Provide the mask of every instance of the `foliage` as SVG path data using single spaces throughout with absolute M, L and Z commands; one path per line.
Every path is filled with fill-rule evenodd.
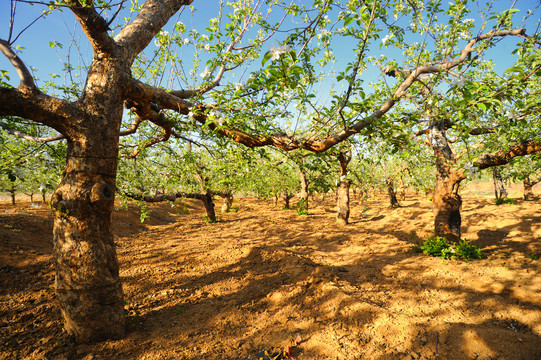
M 509 198 L 506 198 L 504 199 L 500 197 L 499 197 L 495 199 L 495 203 L 496 205 L 509 204 L 514 204 L 514 203 L 513 199 Z
M 446 259 L 456 258 L 457 259 L 481 259 L 481 249 L 475 245 L 471 245 L 467 240 L 463 239 L 457 244 L 449 244 L 446 238 L 434 236 L 429 238 L 419 245 L 418 249 L 426 254 L 436 257 L 440 257 Z
M 300 199 L 296 204 L 296 211 L 297 215 L 308 215 L 307 205 L 306 203 L 306 199 Z

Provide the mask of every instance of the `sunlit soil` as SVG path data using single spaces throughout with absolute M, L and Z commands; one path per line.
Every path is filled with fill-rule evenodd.
M 411 194 L 395 209 L 389 208 L 387 199 L 381 194 L 366 201 L 352 200 L 351 224 L 343 227 L 334 223 L 334 196 L 312 198 L 308 216 L 298 216 L 294 210 L 283 210 L 270 202 L 248 198 L 236 199 L 234 205 L 239 211 L 220 215 L 218 224 L 204 222 L 202 207 L 196 201 L 186 200 L 174 207 L 167 204 L 152 204 L 151 218 L 141 225 L 136 207 L 115 210 L 114 226 L 128 317 L 128 333 L 125 339 L 90 345 L 72 344 L 63 333 L 58 304 L 54 296 L 54 271 L 52 263 L 52 213 L 41 203 L 1 204 L 0 212 L 0 359 L 255 359 L 259 351 L 286 348 L 299 335 L 302 340 L 291 351 L 296 359 L 541 359 L 541 203 L 516 200 L 514 205 L 494 205 L 494 199 L 468 194 L 463 197 L 463 236 L 483 249 L 483 259 L 470 262 L 432 258 L 414 251 L 411 246 L 431 235 L 433 218 L 429 201 L 423 196 Z

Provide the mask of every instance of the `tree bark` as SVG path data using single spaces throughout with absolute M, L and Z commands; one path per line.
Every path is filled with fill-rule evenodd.
M 385 181 L 389 197 L 390 205 L 391 208 L 394 208 L 399 207 L 399 203 L 397 199 L 397 194 L 395 188 L 394 190 L 394 185 L 392 180 L 388 179 Z
M 112 106 L 102 113 L 88 118 L 90 131 L 74 140 L 68 140 L 67 164 L 61 182 L 53 195 L 52 206 L 56 213 L 54 224 L 54 238 L 56 277 L 55 286 L 62 312 L 67 333 L 75 337 L 77 341 L 88 342 L 123 337 L 125 332 L 125 322 L 122 287 L 120 282 L 118 265 L 111 227 L 112 211 L 114 207 L 117 159 L 116 151 L 111 154 L 111 149 L 118 150 L 118 136 L 107 136 L 110 132 L 102 120 L 104 115 L 111 113 Z M 117 112 L 115 121 L 119 124 L 122 114 L 122 103 L 116 105 Z M 96 129 L 99 122 L 106 127 L 100 130 Z
M 14 205 L 15 205 L 16 201 L 16 188 L 14 184 L 12 184 L 12 186 L 9 191 L 11 198 L 11 204 Z
M 309 201 L 308 196 L 309 198 L 308 187 L 309 182 L 308 180 L 305 173 L 300 168 L 299 172 L 301 183 L 300 182 L 301 186 L 300 197 L 302 203 L 303 201 L 304 210 L 308 211 L 309 205 Z
M 456 171 L 456 157 L 449 145 L 448 141 L 445 135 L 445 126 L 444 122 L 437 122 L 431 126 L 429 134 L 429 141 L 434 151 L 436 162 L 436 183 L 432 199 L 432 203 L 433 211 L 435 216 L 434 225 L 435 236 L 445 237 L 448 241 L 455 242 L 459 242 L 461 235 L 461 210 L 462 200 L 459 191 L 460 182 L 464 179 L 463 173 Z
M 498 167 L 494 167 L 493 170 L 493 180 L 494 184 L 495 198 L 498 199 L 504 200 L 506 199 L 508 194 L 505 188 L 501 174 L 501 173 Z
M 290 194 L 287 190 L 285 190 L 282 195 L 282 198 L 284 202 L 284 209 L 290 209 L 290 199 L 293 198 L 294 195 Z
M 346 225 L 349 223 L 350 209 L 350 203 L 349 190 L 351 183 L 351 179 L 346 179 L 339 182 L 337 186 L 337 207 L 336 222 L 340 225 Z
M 524 192 L 524 198 L 526 201 L 530 201 L 534 200 L 533 186 L 532 184 L 529 176 L 525 176 L 523 180 Z
M 435 226 L 435 235 L 443 237 L 452 242 L 459 242 L 461 235 L 461 214 L 460 214 L 462 202 L 461 196 L 458 193 L 459 185 L 462 180 L 461 176 L 459 176 L 453 171 L 444 175 L 437 177 L 435 190 L 434 190 L 432 202 L 435 218 L 434 222 Z
M 222 197 L 222 204 L 221 211 L 222 213 L 226 213 L 230 211 L 233 201 L 233 195 L 230 193 L 224 193 Z
M 351 153 L 343 149 L 339 154 L 337 158 L 339 162 L 340 166 L 340 178 L 337 183 L 337 189 L 336 193 L 337 203 L 337 207 L 336 222 L 340 225 L 346 225 L 349 223 L 350 209 L 350 202 L 349 191 L 352 181 L 346 178 L 348 171 L 347 167 L 351 159 Z
M 217 221 L 214 208 L 215 206 L 213 202 L 212 195 L 210 191 L 206 191 L 208 192 L 203 196 L 203 202 L 206 212 L 206 214 L 210 222 L 214 223 Z
M 524 198 L 526 201 L 530 201 L 535 200 L 535 196 L 533 192 L 533 187 L 540 182 L 541 182 L 541 176 L 538 176 L 532 180 L 530 176 L 525 174 L 523 182 L 524 188 Z

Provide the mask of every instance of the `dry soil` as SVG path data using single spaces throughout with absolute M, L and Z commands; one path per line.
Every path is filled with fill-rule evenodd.
M 125 295 L 128 331 L 125 339 L 89 345 L 74 344 L 63 332 L 59 306 L 54 294 L 54 270 L 52 256 L 52 214 L 44 203 L 0 204 L 0 359 L 255 359 L 262 350 L 274 351 L 291 345 L 292 356 L 298 359 L 541 359 L 541 203 L 515 199 L 515 203 L 496 206 L 490 197 L 465 194 L 462 214 L 464 237 L 482 248 L 484 258 L 468 262 L 430 257 L 412 250 L 412 245 L 431 236 L 433 217 L 428 199 L 410 194 L 399 208 L 389 209 L 385 196 L 379 195 L 362 202 L 356 199 L 352 201 L 351 224 L 341 227 L 334 223 L 334 196 L 312 200 L 308 216 L 298 216 L 294 210 L 283 210 L 266 201 L 247 198 L 236 199 L 234 205 L 238 211 L 222 214 L 219 223 L 211 224 L 204 222 L 202 208 L 196 201 L 184 200 L 176 205 L 162 204 L 151 205 L 151 217 L 141 225 L 137 207 L 114 210 L 114 229 Z

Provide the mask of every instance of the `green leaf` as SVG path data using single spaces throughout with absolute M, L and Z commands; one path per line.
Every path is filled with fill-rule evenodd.
M 487 108 L 487 106 L 483 103 L 477 103 L 477 106 L 484 112 L 486 112 Z
M 346 26 L 350 24 L 355 18 L 353 17 L 348 17 L 344 19 L 344 26 Z
M 270 59 L 272 55 L 270 51 L 268 51 L 264 56 L 262 60 L 262 65 L 266 65 L 264 64 Z

